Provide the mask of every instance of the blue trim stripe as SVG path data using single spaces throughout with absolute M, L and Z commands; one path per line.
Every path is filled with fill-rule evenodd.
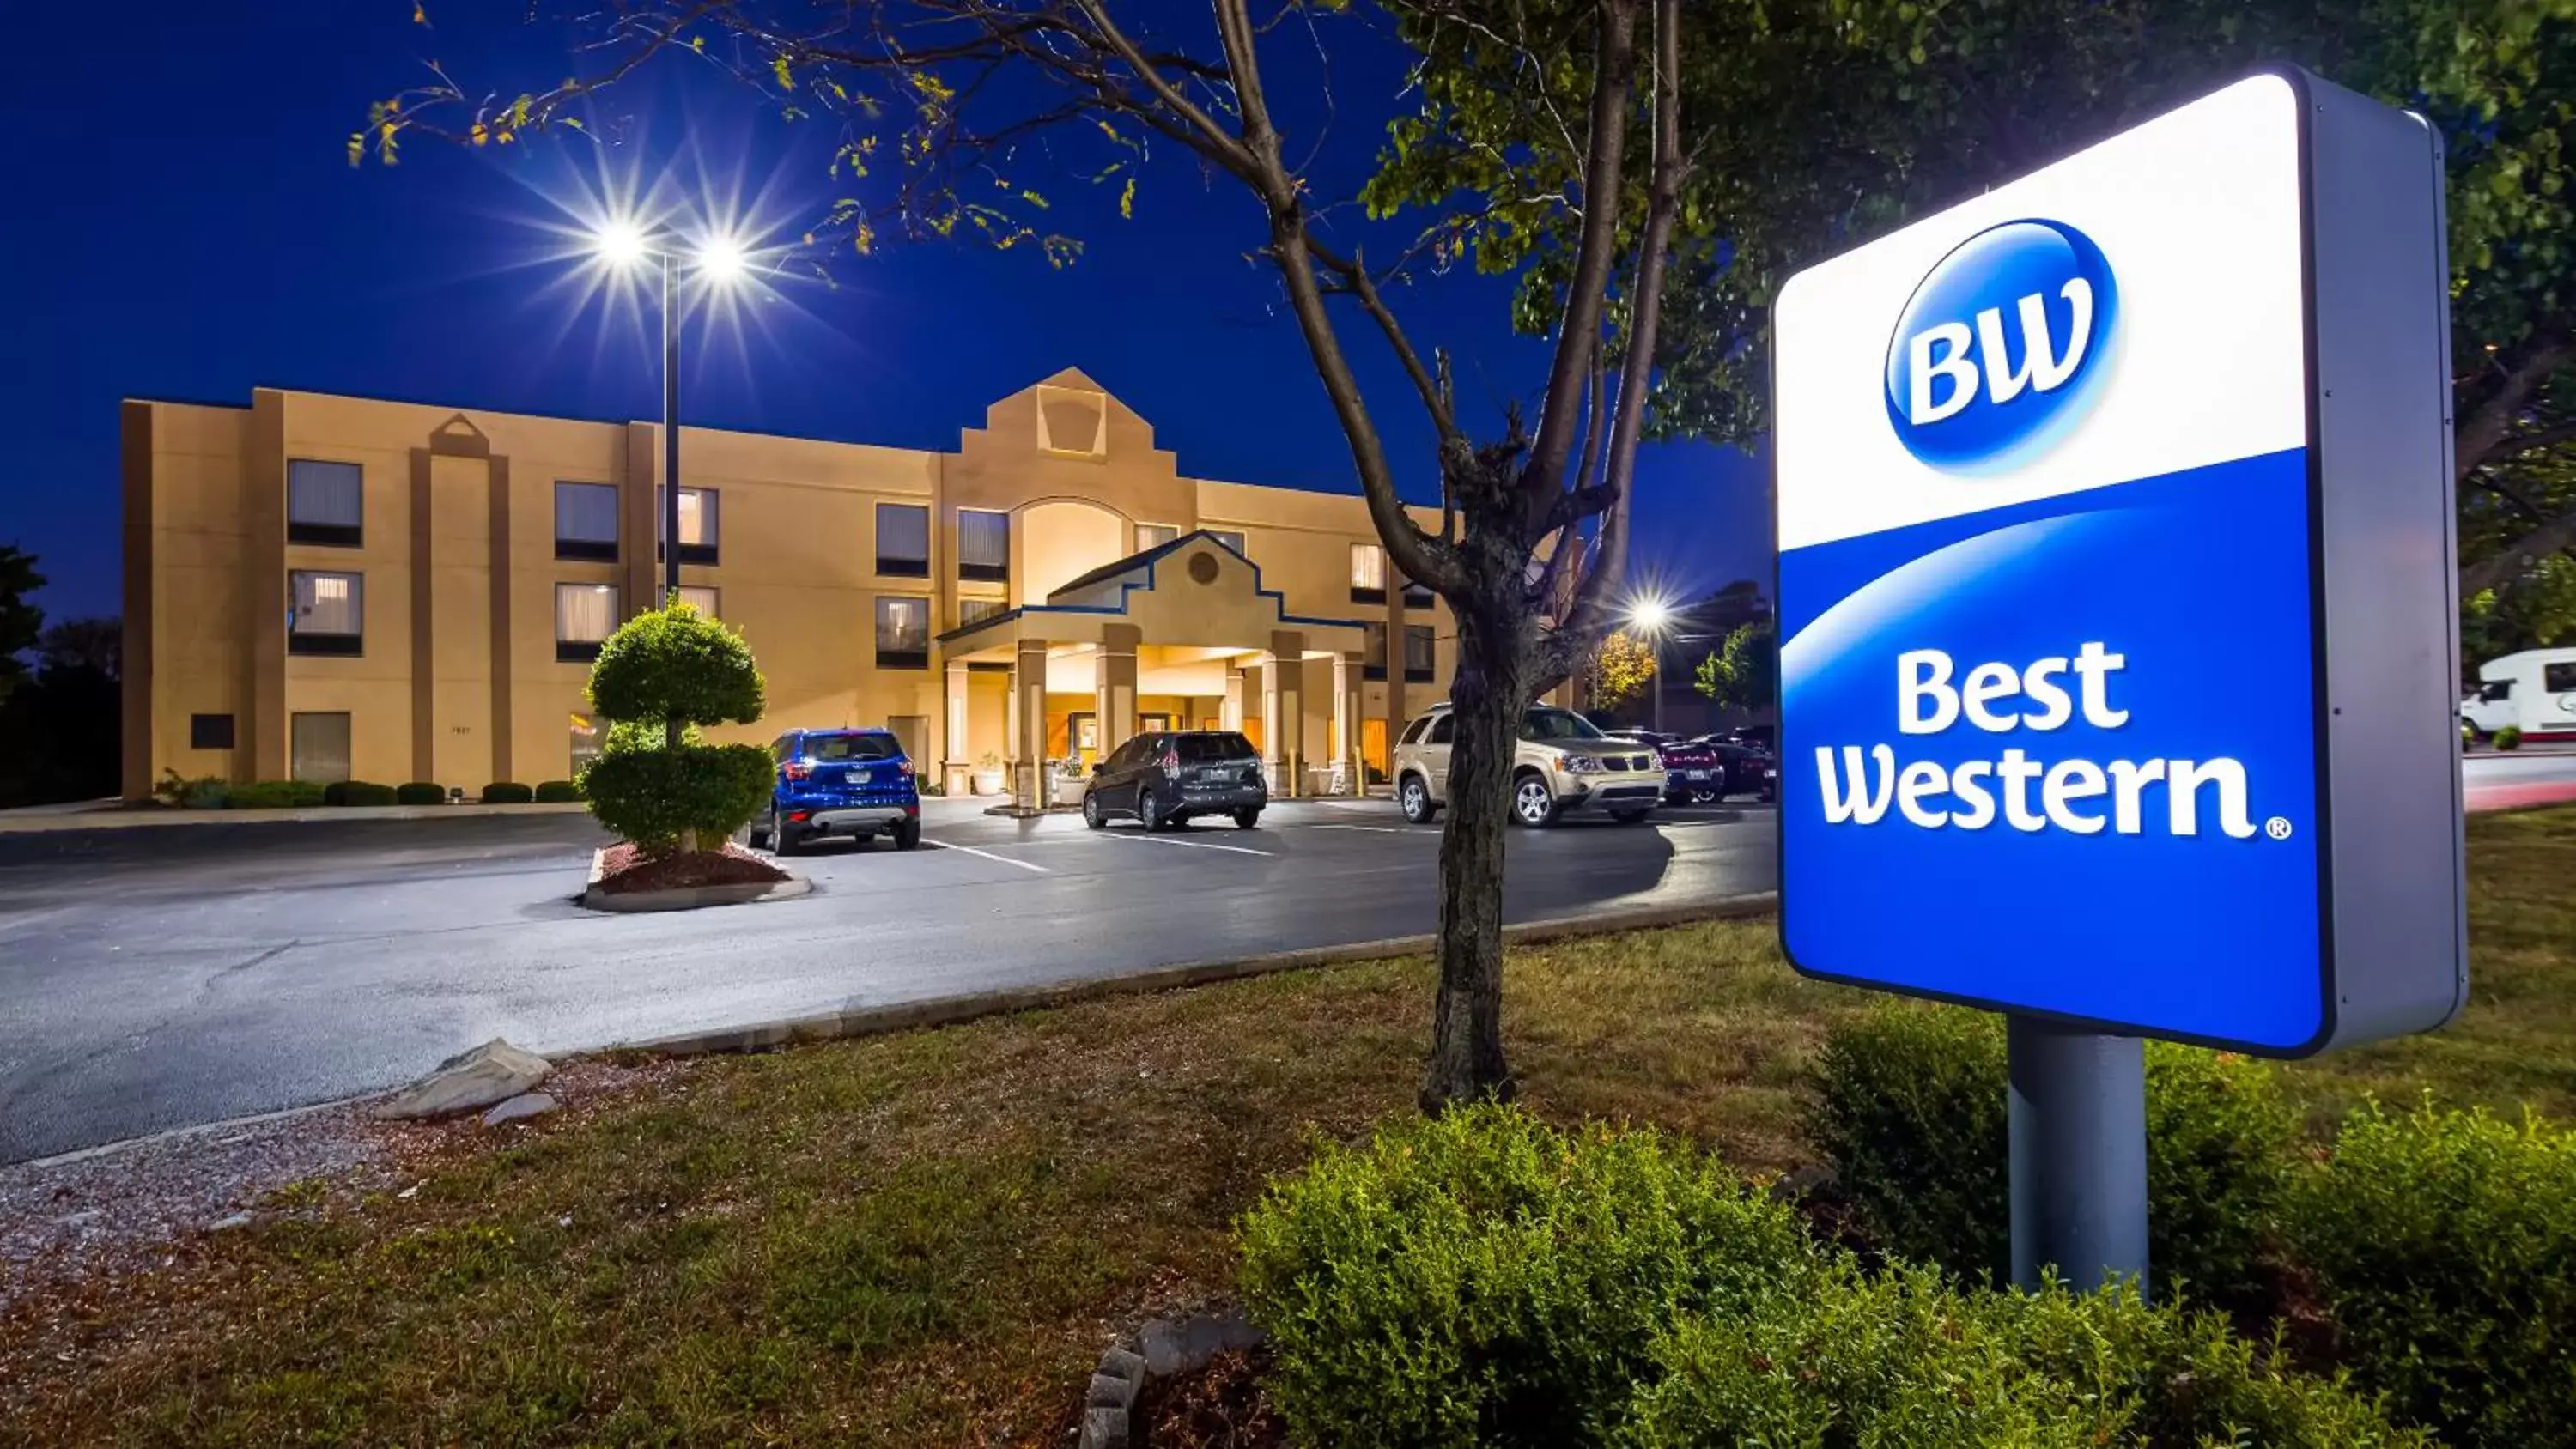
M 1145 576 L 1142 582 L 1121 583 L 1120 601 L 1114 606 L 1064 605 L 1024 605 L 941 634 L 936 639 L 943 644 L 1027 615 L 1044 614 L 1127 616 L 1134 591 L 1155 589 L 1158 565 L 1190 540 L 1203 538 L 1246 564 L 1253 571 L 1256 596 L 1272 600 L 1280 623 L 1362 629 L 1367 621 L 1293 615 L 1287 612 L 1283 592 L 1263 588 L 1260 566 L 1208 530 L 1198 529 L 1137 555 Z

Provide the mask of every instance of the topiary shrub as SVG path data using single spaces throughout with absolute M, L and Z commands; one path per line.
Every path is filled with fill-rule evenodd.
M 1266 1386 L 1301 1446 L 1558 1446 L 1604 1442 L 1650 1362 L 1655 1332 L 1683 1311 L 1741 1314 L 1752 1301 L 1804 1292 L 1829 1266 L 1789 1209 L 1730 1177 L 1713 1160 L 1651 1132 L 1598 1128 L 1563 1134 L 1513 1109 L 1478 1107 L 1387 1126 L 1364 1148 L 1325 1147 L 1303 1173 L 1274 1183 L 1241 1223 L 1243 1295 L 1252 1318 L 1269 1333 L 1275 1364 Z
M 699 841 L 722 841 L 766 805 L 774 786 L 774 763 L 766 749 L 751 745 L 701 745 L 672 750 L 645 750 L 603 755 L 585 771 L 581 783 L 593 814 L 604 827 L 653 854 L 680 847 L 683 837 L 693 832 Z
M 272 780 L 239 783 L 228 787 L 223 798 L 225 808 L 243 809 L 310 808 L 325 804 L 326 786 L 318 782 L 287 780 Z
M 326 788 L 324 804 L 338 806 L 387 806 L 397 803 L 397 792 L 394 786 L 378 783 L 352 780 L 334 783 Z
M 2507 1449 L 2576 1442 L 2576 1134 L 2529 1116 L 2518 1126 L 2485 1114 L 2436 1111 L 2428 1101 L 2406 1116 L 2390 1116 L 2374 1102 L 2348 1117 L 2327 1160 L 2294 1180 L 2281 1215 L 2290 1254 L 2311 1276 L 2341 1336 L 2341 1356 L 2362 1385 L 2388 1394 L 2394 1410 L 2459 1445 Z
M 709 746 L 696 733 L 697 725 L 756 722 L 765 708 L 765 684 L 742 637 L 675 599 L 626 622 L 603 644 L 588 681 L 592 706 L 613 722 L 602 755 L 583 772 L 578 786 L 601 824 L 653 854 L 717 843 L 747 822 L 769 798 L 773 777 L 770 756 L 758 746 Z M 750 789 L 753 760 L 759 761 L 759 789 Z
M 2048 1446 L 2052 1449 L 2142 1446 L 2264 1445 L 2279 1449 L 2342 1449 L 2346 1446 L 2430 1446 L 2421 1433 L 2393 1426 L 2373 1404 L 2336 1381 L 2300 1375 L 2275 1354 L 2234 1336 L 2218 1313 L 2149 1308 L 2129 1285 L 2077 1297 L 2061 1287 L 2037 1294 L 1957 1288 L 1932 1269 L 1898 1265 L 1874 1277 L 1844 1266 L 1808 1295 L 1761 1298 L 1751 1314 L 1686 1316 L 1657 1342 L 1653 1374 L 1637 1396 L 1625 1449 L 1697 1449 L 1720 1445 Z
M 2518 726 L 2504 726 L 2495 731 L 2491 738 L 2491 744 L 2494 749 L 2502 751 L 2518 750 L 2523 742 L 2523 733 Z
M 397 803 L 411 806 L 440 804 L 446 800 L 446 791 L 439 783 L 415 781 L 396 786 L 395 795 Z
M 540 782 L 535 788 L 533 797 L 536 803 L 575 803 L 583 798 L 578 786 L 571 780 L 552 780 Z
M 1818 1062 L 1808 1136 L 1828 1160 L 1866 1227 L 1892 1252 L 1981 1280 L 2009 1278 L 2008 1078 L 2002 1021 L 1988 1013 L 1900 1004 L 1878 1008 L 1831 1032 Z M 2262 1293 L 2261 1236 L 2294 1162 L 2298 1122 L 2269 1067 L 2240 1057 L 2162 1042 L 2146 1046 L 2150 1270 L 2159 1295 L 2185 1283 L 2194 1296 L 2234 1306 L 2254 1305 Z
M 524 784 L 509 782 L 494 782 L 483 787 L 479 797 L 480 803 L 489 804 L 521 804 L 530 803 L 534 797 L 532 789 Z

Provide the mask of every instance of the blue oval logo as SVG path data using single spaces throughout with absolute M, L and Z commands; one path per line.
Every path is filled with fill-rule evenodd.
M 1990 471 L 2026 460 L 2056 442 L 2080 418 L 2106 368 L 2117 314 L 2116 286 L 2106 257 L 2089 236 L 2064 223 L 2028 218 L 1998 225 L 1974 235 L 1943 258 L 1915 290 L 1891 338 L 1886 357 L 1886 410 L 1900 440 L 1917 459 L 1947 471 Z

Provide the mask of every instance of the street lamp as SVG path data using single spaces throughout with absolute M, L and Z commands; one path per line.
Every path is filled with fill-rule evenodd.
M 1659 736 L 1663 731 L 1664 698 L 1663 657 L 1663 637 L 1673 618 L 1673 610 L 1668 602 L 1658 597 L 1649 596 L 1631 600 L 1628 606 L 1626 620 L 1628 627 L 1651 642 L 1655 664 L 1650 684 L 1652 695 L 1652 728 Z
M 669 234 L 651 234 L 630 220 L 611 219 L 594 236 L 594 251 L 609 266 L 625 271 L 651 260 L 659 265 L 663 338 L 663 429 L 664 455 L 661 524 L 664 602 L 675 597 L 680 586 L 679 530 L 680 526 L 679 390 L 682 312 L 678 298 L 678 270 L 682 259 L 679 239 Z M 717 234 L 696 247 L 688 258 L 711 286 L 726 287 L 741 281 L 747 271 L 749 256 L 740 240 Z

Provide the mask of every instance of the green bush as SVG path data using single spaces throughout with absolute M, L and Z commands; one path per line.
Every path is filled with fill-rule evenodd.
M 608 829 L 654 854 L 674 849 L 684 831 L 695 831 L 702 848 L 714 849 L 767 804 L 774 785 L 774 765 L 767 750 L 753 745 L 698 745 L 672 750 L 641 750 L 604 754 L 586 769 L 580 783 L 594 816 Z
M 335 783 L 325 788 L 325 804 L 337 806 L 385 806 L 397 803 L 397 790 L 392 786 L 378 783 L 352 780 Z
M 1273 1184 L 1241 1224 L 1243 1297 L 1276 1356 L 1268 1387 L 1299 1444 L 1322 1446 L 1553 1446 L 1605 1442 L 1649 1360 L 1655 1331 L 1681 1312 L 1739 1313 L 1750 1300 L 1799 1293 L 1828 1266 L 1790 1210 L 1729 1177 L 1714 1161 L 1652 1133 L 1595 1129 L 1563 1134 L 1511 1109 L 1475 1108 L 1389 1126 L 1362 1148 L 1325 1147 L 1306 1171 Z
M 1869 1230 L 1892 1252 L 1980 1279 L 2009 1277 L 2008 1083 L 2002 1022 L 1988 1013 L 1890 1004 L 1832 1032 L 1820 1057 L 1809 1131 Z M 2270 1068 L 2240 1057 L 2153 1041 L 2146 1046 L 2150 1269 L 2159 1294 L 2186 1283 L 2193 1296 L 2239 1307 L 2259 1298 L 2261 1236 L 2293 1165 L 2298 1123 Z
M 596 708 L 613 721 L 662 721 L 675 718 L 694 723 L 755 722 L 765 709 L 765 684 L 747 644 L 735 633 L 676 600 L 660 609 L 648 610 L 627 621 L 604 642 L 589 676 L 589 695 Z
M 2396 1411 L 2459 1445 L 2501 1448 L 2576 1443 L 2576 1134 L 2529 1117 L 2519 1127 L 2479 1112 L 2438 1112 L 2427 1102 L 2407 1116 L 2390 1116 L 2374 1103 L 2347 1118 L 2328 1161 L 2296 1178 L 2281 1213 L 2290 1252 L 2311 1275 L 2341 1336 L 2342 1355 L 2361 1384 L 2387 1394 Z
M 443 803 L 446 798 L 446 791 L 441 785 L 431 782 L 413 781 L 396 787 L 395 794 L 396 802 L 403 805 L 431 805 Z
M 666 748 L 668 728 L 662 720 L 612 721 L 602 745 L 602 753 L 610 755 Z M 693 724 L 683 725 L 682 743 L 685 747 L 707 744 L 703 731 Z
M 214 776 L 181 777 L 174 768 L 165 767 L 162 779 L 154 786 L 153 795 L 164 804 L 176 807 L 202 809 L 224 808 L 230 788 L 226 781 Z
M 509 782 L 494 782 L 483 787 L 479 797 L 481 804 L 528 804 L 534 798 L 532 789 L 524 784 Z
M 322 783 L 288 780 L 242 782 L 228 787 L 224 799 L 225 808 L 246 809 L 309 808 L 325 804 L 325 787 Z
M 2515 726 L 2504 726 L 2494 732 L 2491 741 L 2493 748 L 2502 751 L 2518 750 L 2523 742 L 2523 734 L 2520 728 Z
M 535 788 L 533 798 L 538 803 L 571 803 L 580 801 L 583 797 L 578 786 L 571 780 L 551 780 L 540 782 Z

